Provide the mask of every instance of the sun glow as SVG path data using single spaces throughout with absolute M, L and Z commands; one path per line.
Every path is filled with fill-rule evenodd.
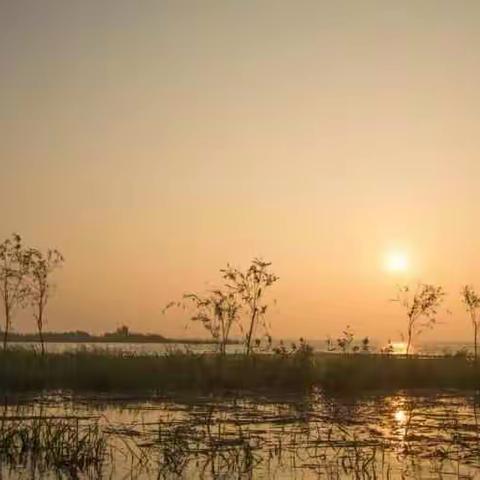
M 385 261 L 385 265 L 386 269 L 392 272 L 403 272 L 407 270 L 409 266 L 408 256 L 403 252 L 390 252 L 386 257 Z

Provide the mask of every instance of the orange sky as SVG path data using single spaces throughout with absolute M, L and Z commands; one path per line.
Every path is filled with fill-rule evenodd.
M 397 305 L 388 302 L 396 282 L 406 280 L 442 283 L 449 293 L 447 304 L 452 312 L 435 331 L 436 339 L 468 338 L 470 325 L 462 312 L 458 292 L 465 281 L 480 286 L 478 207 L 480 188 L 480 50 L 480 1 L 402 1 L 166 1 L 86 0 L 0 1 L 0 237 L 18 230 L 33 246 L 57 246 L 67 258 L 49 314 L 50 329 L 86 329 L 102 333 L 126 322 L 132 329 L 182 336 L 184 323 L 175 315 L 161 316 L 163 304 L 187 291 L 203 289 L 217 278 L 217 270 L 228 262 L 245 266 L 254 255 L 271 260 L 280 279 L 273 292 L 279 304 L 270 312 L 274 336 L 324 338 L 350 324 L 356 332 L 382 338 L 398 338 L 404 322 Z M 408 252 L 411 269 L 400 277 L 384 270 L 384 255 L 392 249 Z M 26 315 L 16 319 L 17 330 L 33 330 L 33 322 Z

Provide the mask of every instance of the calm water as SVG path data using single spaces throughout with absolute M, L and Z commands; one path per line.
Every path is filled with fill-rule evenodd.
M 70 342 L 62 343 L 46 343 L 47 352 L 60 352 L 84 350 L 91 351 L 96 350 L 120 353 L 147 355 L 161 355 L 172 351 L 179 350 L 183 351 L 187 350 L 197 353 L 207 353 L 215 351 L 215 344 L 155 343 L 74 343 Z M 432 355 L 441 355 L 448 354 L 452 355 L 463 350 L 473 353 L 473 345 L 465 342 L 425 342 L 417 345 L 415 349 L 415 353 Z M 313 347 L 315 351 L 322 352 L 327 350 L 327 346 L 325 341 L 313 340 L 307 342 Z M 227 345 L 227 353 L 238 353 L 244 351 L 244 347 L 238 343 L 238 345 Z M 34 349 L 39 349 L 38 344 L 32 343 L 23 343 L 19 342 L 14 344 L 23 348 Z M 372 351 L 377 351 L 386 345 L 377 342 L 372 342 Z M 393 344 L 396 353 L 404 353 L 402 349 L 402 342 L 397 342 Z M 285 345 L 289 346 L 292 341 L 286 341 Z M 278 342 L 274 342 L 274 346 L 278 345 Z
M 376 395 L 355 400 L 330 398 L 318 393 L 304 397 L 260 398 L 195 398 L 146 400 L 129 398 L 74 398 L 58 394 L 33 398 L 6 399 L 0 431 L 4 442 L 9 425 L 17 429 L 43 419 L 50 423 L 49 429 L 54 422 L 74 423 L 79 432 L 95 424 L 107 441 L 101 465 L 72 473 L 66 465 L 53 467 L 44 464 L 42 454 L 35 456 L 6 454 L 0 442 L 1 474 L 4 479 L 104 478 L 221 479 L 417 479 L 480 479 L 480 430 L 477 417 L 478 399 L 473 395 L 460 396 L 453 393 Z

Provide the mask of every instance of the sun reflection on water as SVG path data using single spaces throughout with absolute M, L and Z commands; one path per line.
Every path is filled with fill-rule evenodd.
M 407 354 L 407 343 L 402 341 L 397 341 L 395 342 L 390 342 L 381 350 L 383 351 L 393 355 L 403 355 Z M 414 350 L 412 346 L 410 346 L 410 353 L 413 353 L 413 349 Z
M 402 426 L 406 424 L 407 420 L 407 416 L 405 411 L 401 409 L 400 409 L 396 411 L 395 410 L 394 416 L 395 420 L 399 426 Z
M 392 432 L 399 441 L 403 443 L 407 434 L 408 429 L 411 416 L 412 413 L 408 405 L 406 398 L 402 396 L 397 398 L 392 404 L 392 408 L 391 412 L 393 418 L 393 422 L 392 426 L 393 430 Z

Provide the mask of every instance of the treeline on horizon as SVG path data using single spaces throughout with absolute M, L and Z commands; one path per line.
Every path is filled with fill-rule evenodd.
M 97 335 L 81 330 L 60 332 L 46 331 L 42 333 L 43 342 L 48 343 L 70 343 L 110 343 L 167 343 L 198 344 L 209 344 L 216 343 L 213 339 L 191 338 L 169 338 L 160 334 L 132 332 L 123 332 L 125 327 L 121 327 L 113 332 L 107 332 Z M 23 342 L 28 343 L 33 342 L 37 343 L 41 341 L 38 333 L 26 333 L 10 332 L 8 337 L 10 342 Z M 239 342 L 231 340 L 231 345 Z M 4 332 L 0 330 L 0 337 Z
M 282 344 L 274 349 L 266 314 L 269 308 L 268 291 L 280 278 L 271 271 L 271 263 L 255 257 L 245 270 L 228 265 L 220 271 L 220 280 L 217 287 L 201 293 L 185 293 L 180 300 L 169 302 L 162 312 L 177 307 L 188 313 L 189 322 L 201 324 L 210 337 L 210 342 L 216 344 L 218 353 L 223 357 L 226 353 L 226 345 L 233 343 L 243 343 L 245 356 L 250 356 L 257 352 L 272 352 L 284 355 L 291 353 L 304 355 L 313 353 L 313 349 L 301 338 L 298 345 L 293 344 L 290 350 Z M 64 256 L 56 249 L 41 250 L 24 245 L 21 236 L 15 233 L 0 244 L 0 298 L 4 310 L 3 346 L 5 351 L 9 340 L 34 341 L 35 336 L 41 345 L 41 353 L 45 353 L 44 343 L 52 338 L 76 341 L 149 341 L 153 337 L 162 342 L 171 341 L 160 335 L 130 333 L 125 325 L 114 332 L 97 337 L 81 331 L 60 333 L 44 332 L 47 304 L 54 291 L 51 275 L 64 264 Z M 393 300 L 401 306 L 405 315 L 406 327 L 403 339 L 406 345 L 406 354 L 410 355 L 413 342 L 425 329 L 434 327 L 446 294 L 442 287 L 434 284 L 420 283 L 413 288 L 407 285 L 397 287 L 397 296 Z M 480 324 L 480 297 L 472 285 L 465 285 L 461 291 L 461 298 L 473 329 L 474 356 L 477 360 L 478 344 L 478 332 Z M 348 325 L 336 342 L 327 341 L 330 350 L 345 353 L 371 353 L 369 337 L 364 337 L 360 346 L 355 344 L 352 332 Z M 11 333 L 13 319 L 16 311 L 23 308 L 30 308 L 39 335 Z M 182 338 L 182 343 L 200 343 L 200 340 L 186 341 Z M 241 342 L 231 340 L 240 337 Z

